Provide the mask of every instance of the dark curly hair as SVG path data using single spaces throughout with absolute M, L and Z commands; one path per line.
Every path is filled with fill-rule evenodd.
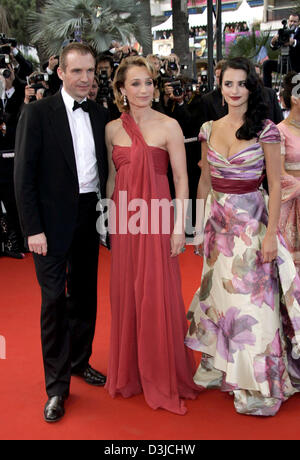
M 244 124 L 237 130 L 236 135 L 237 139 L 250 140 L 258 136 L 259 132 L 262 131 L 267 114 L 268 106 L 264 103 L 263 94 L 263 86 L 256 72 L 253 64 L 247 58 L 241 57 L 228 59 L 223 67 L 220 77 L 220 86 L 221 88 L 224 74 L 227 69 L 245 70 L 247 76 L 245 85 L 249 92 L 248 107 L 244 117 Z
M 284 78 L 282 92 L 281 94 L 285 105 L 287 109 L 291 109 L 291 102 L 292 92 L 293 90 L 299 82 L 299 80 L 292 82 L 292 81 L 296 75 L 299 75 L 294 71 L 290 71 Z

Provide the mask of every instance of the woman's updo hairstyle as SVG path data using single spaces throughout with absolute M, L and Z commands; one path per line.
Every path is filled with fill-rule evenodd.
M 232 58 L 227 60 L 224 65 L 220 77 L 220 86 L 222 89 L 224 74 L 227 69 L 244 70 L 246 73 L 246 81 L 245 85 L 249 92 L 248 107 L 244 117 L 244 124 L 237 130 L 236 135 L 237 139 L 250 140 L 258 136 L 259 132 L 262 131 L 267 114 L 267 106 L 264 102 L 263 93 L 263 86 L 255 70 L 255 68 L 251 61 L 243 57 L 238 57 L 236 58 Z
M 290 110 L 292 108 L 291 99 L 293 95 L 293 89 L 299 84 L 300 78 L 299 79 L 295 79 L 293 84 L 293 80 L 296 75 L 299 75 L 294 71 L 290 71 L 284 78 L 283 85 L 283 89 L 281 94 L 284 102 L 285 107 Z M 296 97 L 300 97 L 300 95 L 299 94 L 295 94 Z
M 115 74 L 113 82 L 113 88 L 115 100 L 117 106 L 120 112 L 129 112 L 130 108 L 128 100 L 125 106 L 124 102 L 124 98 L 120 89 L 124 86 L 127 75 L 127 71 L 132 67 L 145 67 L 149 74 L 154 81 L 157 77 L 157 73 L 153 65 L 143 57 L 139 56 L 131 56 L 122 60 Z

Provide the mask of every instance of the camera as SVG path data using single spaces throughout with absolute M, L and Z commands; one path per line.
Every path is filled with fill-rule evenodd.
M 182 87 L 181 82 L 180 80 L 171 80 L 169 83 L 169 84 L 173 89 L 173 93 L 175 97 L 180 97 L 182 96 L 184 92 Z
M 105 102 L 112 102 L 113 100 L 113 93 L 112 89 L 110 85 L 110 80 L 108 79 L 108 75 L 106 70 L 101 70 L 99 76 L 99 86 L 98 99 L 100 103 Z
M 169 61 L 167 67 L 168 70 L 171 71 L 178 71 L 178 66 L 176 62 Z
M 7 68 L 0 68 L 0 75 L 6 79 L 10 78 L 11 74 L 11 71 Z
M 47 73 L 37 73 L 27 77 L 27 83 L 30 87 L 31 88 L 35 90 L 35 95 L 38 89 L 45 89 L 45 87 L 43 84 L 43 82 L 48 81 L 49 77 Z M 29 98 L 29 102 L 32 102 L 36 100 L 36 96 L 32 96 Z
M 278 44 L 281 48 L 282 47 L 286 46 L 290 39 L 291 34 L 293 34 L 295 30 L 288 28 L 287 21 L 286 19 L 283 19 L 281 23 L 282 23 L 283 27 L 282 28 L 278 30 Z
M 203 70 L 200 75 L 201 77 L 201 84 L 199 88 L 199 92 L 202 94 L 207 94 L 209 91 L 208 78 L 207 71 L 205 70 Z
M 40 84 L 45 81 L 47 82 L 49 79 L 49 77 L 47 73 L 38 73 L 34 75 L 28 77 L 28 84 L 32 86 L 30 87 L 33 87 L 33 85 L 37 85 Z M 44 87 L 43 84 L 42 87 Z
M 184 91 L 182 87 L 182 84 L 180 80 L 176 80 L 176 77 L 174 76 L 170 77 L 162 77 L 162 85 L 165 85 L 167 82 L 173 89 L 173 93 L 175 97 L 179 97 L 183 95 Z
M 6 79 L 10 78 L 11 75 L 11 71 L 8 67 L 9 62 L 10 64 L 10 58 L 8 54 L 0 54 L 0 75 Z M 1 53 L 1 49 L 0 47 L 0 51 Z
M 0 45 L 10 45 L 9 48 L 12 47 L 17 47 L 17 40 L 14 38 L 8 38 L 4 33 L 0 33 Z M 10 53 L 10 49 L 9 51 L 8 55 Z

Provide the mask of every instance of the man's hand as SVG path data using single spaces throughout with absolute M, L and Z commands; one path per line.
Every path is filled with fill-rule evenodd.
M 8 69 L 9 69 L 11 73 L 10 77 L 5 79 L 6 90 L 8 90 L 12 88 L 13 87 L 13 83 L 15 79 L 15 73 L 12 65 L 10 64 L 8 64 Z
M 55 67 L 59 64 L 59 60 L 55 57 L 57 56 L 51 56 L 49 59 L 48 68 L 52 71 L 54 71 Z
M 44 233 L 40 233 L 42 234 L 33 235 L 28 237 L 28 246 L 30 251 L 37 254 L 45 256 L 47 255 L 47 241 L 46 237 Z
M 33 87 L 32 89 L 30 85 L 27 85 L 25 88 L 25 95 L 24 102 L 25 104 L 29 104 L 30 102 L 30 97 L 36 96 L 35 95 L 35 91 Z
M 279 38 L 279 35 L 277 34 L 272 38 L 271 43 L 271 45 L 276 45 L 277 42 Z

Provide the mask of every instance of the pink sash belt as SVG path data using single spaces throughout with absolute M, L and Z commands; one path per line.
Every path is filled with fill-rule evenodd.
M 261 184 L 265 176 L 263 174 L 259 179 L 251 180 L 241 180 L 223 179 L 219 178 L 211 177 L 211 181 L 213 190 L 223 193 L 234 194 L 244 194 L 257 191 Z

